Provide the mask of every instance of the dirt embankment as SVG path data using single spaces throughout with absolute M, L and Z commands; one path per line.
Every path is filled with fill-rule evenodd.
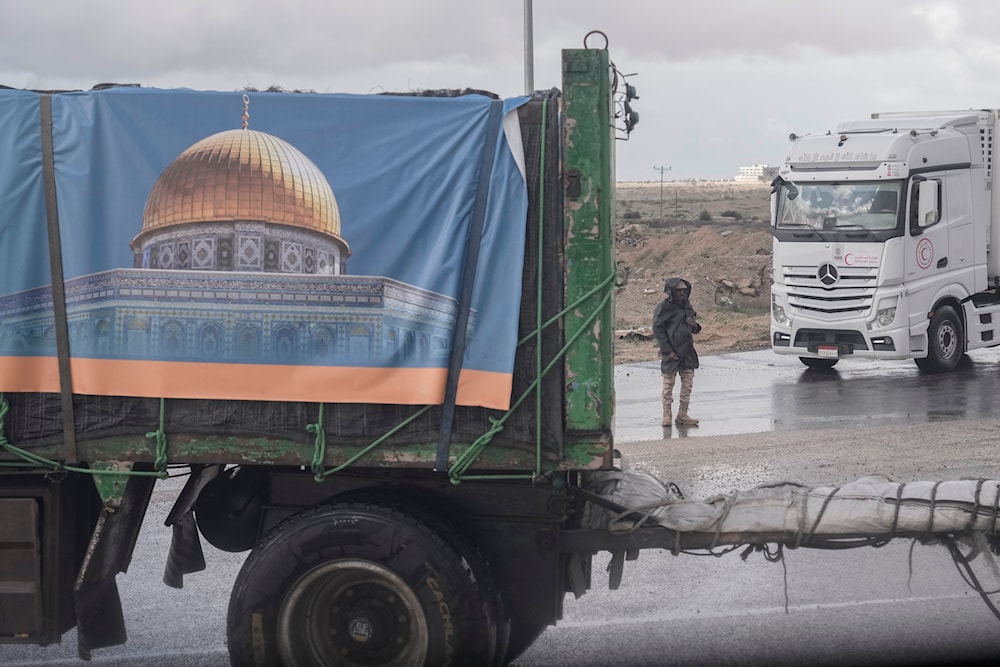
M 615 295 L 616 364 L 658 359 L 650 325 L 654 307 L 663 297 L 664 278 L 681 275 L 692 283 L 692 301 L 704 329 L 696 338 L 696 347 L 702 355 L 768 347 L 770 290 L 772 275 L 772 241 L 768 221 L 768 185 L 727 182 L 678 182 L 654 183 L 619 183 L 616 192 L 616 258 L 629 266 L 629 282 Z

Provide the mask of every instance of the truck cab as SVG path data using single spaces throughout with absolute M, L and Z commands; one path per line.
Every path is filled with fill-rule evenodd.
M 791 146 L 772 188 L 773 269 L 771 343 L 775 353 L 798 356 L 808 368 L 832 368 L 841 358 L 913 359 L 921 370 L 940 372 L 953 370 L 968 350 L 996 345 L 1000 340 L 996 327 L 998 267 L 996 253 L 997 207 L 992 186 L 992 142 L 997 110 L 876 114 L 869 119 L 842 123 L 835 131 L 805 136 L 790 135 Z

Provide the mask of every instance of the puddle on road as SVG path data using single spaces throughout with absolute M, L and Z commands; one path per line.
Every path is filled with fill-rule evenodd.
M 658 361 L 616 366 L 615 440 L 623 442 L 752 433 L 856 427 L 862 429 L 874 426 L 985 418 L 1000 415 L 1000 404 L 993 400 L 995 383 L 1000 381 L 1000 347 L 970 352 L 969 360 L 957 372 L 935 375 L 919 372 L 911 361 L 845 360 L 832 371 L 818 373 L 804 368 L 797 358 L 782 357 L 768 350 L 703 357 L 695 378 L 690 414 L 702 421 L 697 428 L 681 429 L 675 426 L 665 432 L 660 424 L 662 409 L 660 395 L 662 383 Z

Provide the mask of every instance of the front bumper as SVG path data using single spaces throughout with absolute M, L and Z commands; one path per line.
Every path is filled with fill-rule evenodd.
M 773 351 L 778 354 L 817 358 L 839 358 L 851 356 L 862 358 L 883 359 L 905 359 L 910 357 L 909 332 L 908 327 L 897 327 L 870 332 L 865 329 L 863 321 L 858 327 L 842 326 L 834 328 L 812 326 L 805 324 L 800 326 L 782 327 L 772 321 L 771 330 L 771 343 Z

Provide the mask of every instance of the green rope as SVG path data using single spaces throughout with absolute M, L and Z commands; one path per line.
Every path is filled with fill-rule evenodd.
M 428 405 L 421 408 L 413 414 L 395 426 L 384 434 L 339 465 L 324 471 L 319 479 L 322 479 L 346 468 L 380 445 L 409 424 L 430 410 L 433 406 Z
M 167 473 L 127 470 L 102 470 L 70 466 L 16 446 L 7 439 L 4 433 L 4 421 L 9 409 L 9 404 L 4 394 L 0 391 L 0 448 L 23 460 L 18 462 L 0 462 L 0 467 L 22 467 L 47 468 L 55 472 L 72 472 L 96 475 L 147 476 L 164 477 Z
M 597 308 L 592 311 L 579 328 L 566 342 L 560 350 L 500 419 L 491 419 L 491 428 L 472 443 L 469 448 L 458 457 L 449 471 L 449 476 L 452 483 L 457 485 L 463 478 L 464 472 L 468 470 L 496 434 L 503 430 L 503 424 L 512 416 L 514 412 L 532 393 L 543 377 L 548 374 L 564 356 L 568 350 L 602 312 L 604 308 L 610 301 L 612 292 L 607 290 Z M 613 272 L 609 277 L 565 309 L 550 322 L 575 309 L 586 299 L 613 283 L 615 276 Z M 535 477 L 541 476 L 541 469 L 535 471 Z
M 161 477 L 166 477 L 167 463 L 167 438 L 165 430 L 165 399 L 161 397 L 159 409 L 159 428 L 155 431 L 145 433 L 146 437 L 156 441 L 154 469 Z
M 6 415 L 9 410 L 9 405 L 4 394 L 0 391 L 0 446 L 5 447 L 5 448 L 10 444 L 6 437 L 4 425 Z
M 323 468 L 326 450 L 326 443 L 325 430 L 323 425 L 324 403 L 319 403 L 318 422 L 306 425 L 306 430 L 315 436 L 315 446 L 311 465 L 311 469 L 317 482 L 321 482 L 325 476 Z
M 566 314 L 577 309 L 594 295 L 604 291 L 601 302 L 507 411 L 501 418 L 490 418 L 491 427 L 476 439 L 456 460 L 449 470 L 450 481 L 455 485 L 464 479 L 473 479 L 464 475 L 494 437 L 503 430 L 503 425 L 538 386 L 541 378 L 548 374 L 563 357 L 573 344 L 599 315 L 610 300 L 612 293 L 611 288 L 616 274 L 612 273 L 607 278 L 541 325 L 540 331 L 560 321 Z M 318 482 L 348 467 L 360 459 L 435 406 L 428 405 L 423 407 L 337 466 L 329 469 L 322 469 L 322 461 L 325 454 L 325 435 L 321 443 L 319 433 L 313 459 L 313 471 Z M 537 468 L 533 480 L 541 475 L 540 448 L 536 457 Z M 517 342 L 518 348 L 538 334 L 533 332 Z M 307 430 L 313 434 L 315 425 L 307 425 Z M 521 475 L 502 477 L 522 479 L 527 477 Z
M 593 295 L 600 292 L 608 287 L 612 284 L 616 276 L 613 272 L 609 277 L 581 296 L 575 301 L 556 314 L 543 324 L 540 328 L 544 329 L 560 321 L 566 314 L 580 306 Z M 535 336 L 534 331 L 517 342 L 519 347 Z M 592 322 L 593 318 L 589 318 L 586 324 Z

